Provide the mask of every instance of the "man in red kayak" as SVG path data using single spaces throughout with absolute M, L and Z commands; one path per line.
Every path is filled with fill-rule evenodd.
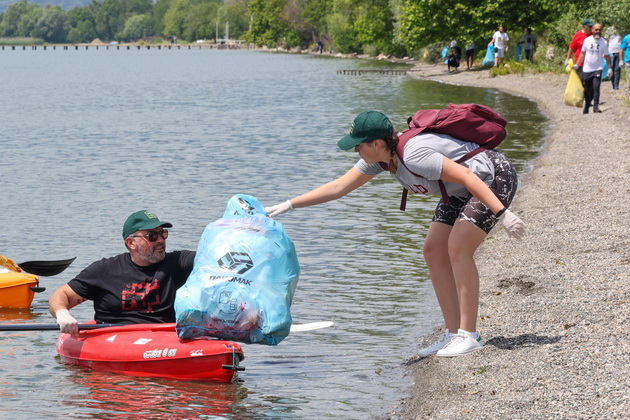
M 66 284 L 55 291 L 49 301 L 50 313 L 56 318 L 62 333 L 78 334 L 78 321 L 69 313 L 70 309 L 87 300 L 94 301 L 95 321 L 101 323 L 129 324 L 140 323 L 166 323 L 175 322 L 174 302 L 176 290 L 184 284 L 192 270 L 195 255 L 195 251 L 182 251 L 166 252 L 166 241 L 171 223 L 160 221 L 155 214 L 147 210 L 141 210 L 130 215 L 124 224 L 122 234 L 126 246 L 129 252 L 94 262 Z

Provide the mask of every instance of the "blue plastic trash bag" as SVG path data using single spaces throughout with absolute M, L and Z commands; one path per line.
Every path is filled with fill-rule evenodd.
M 484 66 L 493 66 L 494 64 L 494 45 L 493 44 L 489 45 L 487 49 L 486 54 L 482 62 L 483 67 Z
M 199 241 L 193 269 L 185 284 L 176 293 L 175 305 L 177 333 L 181 339 L 208 336 L 247 343 L 276 345 L 288 335 L 292 321 L 290 307 L 298 281 L 300 268 L 294 245 L 281 224 L 266 216 L 263 206 L 255 197 L 238 194 L 230 198 L 223 217 L 207 226 Z
M 608 72 L 609 66 L 608 68 L 608 63 L 604 58 L 603 62 L 602 79 L 608 79 Z
M 449 47 L 447 46 L 445 46 L 442 51 L 441 56 L 442 54 L 442 59 L 446 58 L 447 54 L 448 56 Z

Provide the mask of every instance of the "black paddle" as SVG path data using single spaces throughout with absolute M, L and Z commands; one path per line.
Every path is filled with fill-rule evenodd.
M 60 328 L 58 324 L 16 324 L 14 325 L 0 325 L 0 332 L 3 331 L 48 331 L 52 330 L 59 331 Z M 108 327 L 121 326 L 116 324 L 79 324 L 79 330 L 87 330 L 103 328 Z
M 26 324 L 4 325 L 0 325 L 0 332 L 5 331 L 40 331 L 59 330 L 59 325 L 55 324 Z M 291 324 L 291 332 L 299 332 L 315 330 L 329 327 L 335 324 L 331 321 L 323 321 L 319 322 L 315 322 L 303 324 Z M 79 324 L 79 330 L 89 330 L 110 327 L 123 326 L 123 324 Z
M 41 260 L 33 261 L 29 261 L 18 264 L 20 268 L 24 271 L 35 275 L 44 276 L 53 276 L 58 274 L 64 271 L 76 258 L 76 257 L 68 259 L 63 260 L 39 261 Z

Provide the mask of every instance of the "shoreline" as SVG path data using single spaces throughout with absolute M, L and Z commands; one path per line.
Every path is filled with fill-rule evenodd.
M 387 418 L 393 419 L 446 419 L 479 418 L 491 419 L 570 418 L 625 418 L 629 410 L 630 323 L 630 236 L 627 232 L 630 218 L 630 170 L 627 164 L 630 140 L 625 132 L 630 122 L 630 109 L 624 104 L 627 85 L 623 80 L 619 90 L 613 92 L 610 81 L 602 81 L 600 107 L 604 113 L 582 115 L 582 109 L 563 105 L 563 96 L 567 76 L 554 74 L 532 74 L 491 77 L 486 69 L 447 73 L 445 65 L 416 63 L 410 74 L 416 77 L 447 83 L 497 89 L 534 100 L 550 120 L 549 130 L 541 153 L 532 163 L 532 170 L 520 179 L 522 185 L 511 207 L 527 224 L 528 234 L 523 241 L 510 240 L 501 228 L 493 230 L 477 252 L 476 259 L 480 273 L 479 330 L 485 341 L 484 349 L 466 356 L 448 359 L 432 357 L 421 359 L 413 356 L 423 344 L 411 349 L 406 371 L 415 381 L 408 395 Z

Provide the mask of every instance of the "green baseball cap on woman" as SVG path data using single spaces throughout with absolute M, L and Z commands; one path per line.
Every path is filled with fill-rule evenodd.
M 366 111 L 359 114 L 354 120 L 349 134 L 345 136 L 337 143 L 339 148 L 343 150 L 348 150 L 353 148 L 362 143 L 378 139 L 382 139 L 387 136 L 392 134 L 393 127 L 387 116 L 378 111 Z
M 161 226 L 171 228 L 173 224 L 166 222 L 160 221 L 158 217 L 153 212 L 146 210 L 141 210 L 130 215 L 124 223 L 122 234 L 124 239 L 132 234 L 140 230 L 149 230 Z

